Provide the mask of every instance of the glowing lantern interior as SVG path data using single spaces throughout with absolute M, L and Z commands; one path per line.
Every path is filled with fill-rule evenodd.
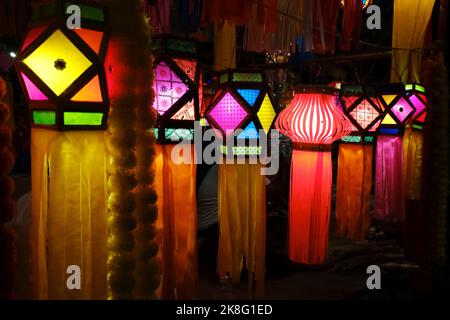
M 260 92 L 260 90 L 256 89 L 237 89 L 237 91 L 249 105 L 253 107 L 258 96 Z
M 268 132 L 276 115 L 272 104 L 268 95 L 269 94 L 266 94 L 261 106 L 260 109 L 257 114 L 263 128 L 266 133 Z
M 58 97 L 64 91 L 82 74 L 93 64 L 86 58 L 60 30 L 57 30 L 23 61 Z M 58 61 L 61 62 L 58 66 Z
M 89 29 L 81 28 L 79 29 L 74 29 L 74 30 L 83 40 L 85 42 L 97 53 L 99 53 L 103 36 L 103 32 Z
M 156 94 L 154 102 L 153 107 L 161 116 L 171 107 L 188 91 L 188 87 L 181 80 L 170 68 L 166 63 L 160 62 L 156 67 L 155 74 L 154 89 Z
M 101 102 L 102 100 L 102 95 L 101 93 L 99 80 L 98 76 L 96 76 L 86 84 L 71 100 L 74 101 L 81 102 L 79 101 L 86 102 Z
M 235 130 L 246 117 L 248 113 L 242 107 L 236 99 L 228 92 L 227 92 L 214 107 L 211 111 L 210 115 L 225 133 L 227 135 L 231 133 L 230 131 Z
M 26 89 L 30 100 L 40 101 L 44 101 L 49 99 L 34 85 L 34 84 L 29 78 L 22 73 L 21 74 L 22 78 L 23 78 Z

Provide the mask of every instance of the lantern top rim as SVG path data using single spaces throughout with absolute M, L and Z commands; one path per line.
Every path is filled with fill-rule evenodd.
M 308 94 L 315 93 L 322 94 L 335 95 L 339 93 L 339 89 L 332 87 L 324 85 L 299 85 L 301 86 L 296 86 L 294 89 L 294 94 Z

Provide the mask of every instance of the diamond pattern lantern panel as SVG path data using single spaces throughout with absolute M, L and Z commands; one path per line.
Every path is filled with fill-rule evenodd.
M 406 95 L 410 103 L 414 106 L 415 110 L 414 114 L 413 114 L 408 122 L 408 126 L 412 125 L 416 129 L 422 129 L 425 123 L 427 111 L 429 107 L 429 102 L 425 90 L 425 88 L 417 84 L 409 84 L 405 85 Z
M 31 110 L 33 126 L 41 126 L 58 130 L 79 130 L 102 129 L 106 127 L 109 104 L 108 106 L 107 86 L 104 65 L 108 40 L 106 29 L 107 22 L 104 8 L 93 4 L 80 4 L 81 11 L 82 29 L 67 29 L 66 22 L 68 15 L 65 9 L 68 5 L 78 3 L 54 0 L 33 4 L 30 27 L 27 31 L 19 50 L 19 54 L 15 60 L 15 65 Z
M 247 112 L 236 99 L 232 96 L 230 92 L 226 92 L 218 101 L 209 114 L 210 116 L 220 128 L 223 134 L 226 135 L 232 134 L 234 130 L 238 128 L 239 126 L 247 116 Z
M 355 107 L 350 113 L 351 117 L 356 120 L 363 130 L 366 130 L 376 119 L 380 117 L 381 113 L 381 112 L 376 109 L 375 108 L 367 99 L 365 99 Z M 374 130 L 373 126 L 370 131 Z
M 161 116 L 168 110 L 188 91 L 188 87 L 182 81 L 171 69 L 166 63 L 160 62 L 157 66 L 155 70 L 155 79 L 154 83 L 155 97 L 153 107 Z
M 56 30 L 52 35 L 31 54 L 23 62 L 58 96 L 65 90 L 91 66 L 92 64 L 83 54 L 60 30 Z

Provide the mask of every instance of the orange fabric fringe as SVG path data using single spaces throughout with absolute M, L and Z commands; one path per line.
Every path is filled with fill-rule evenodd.
M 331 199 L 332 168 L 331 163 L 331 152 L 317 152 L 294 150 L 292 155 L 291 172 L 291 182 L 289 216 L 289 258 L 295 262 L 307 264 L 320 264 L 324 262 L 326 257 L 328 242 L 328 233 L 330 217 Z
M 339 147 L 337 184 L 336 199 L 336 221 L 337 227 L 336 232 L 338 236 L 345 237 L 351 240 L 363 240 L 367 233 L 370 223 L 371 218 L 370 213 L 370 201 L 371 187 L 373 146 L 369 145 L 351 144 L 341 143 Z

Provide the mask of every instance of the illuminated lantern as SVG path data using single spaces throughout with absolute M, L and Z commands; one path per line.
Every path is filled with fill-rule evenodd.
M 219 162 L 218 173 L 218 210 L 220 234 L 217 263 L 217 272 L 221 277 L 229 275 L 233 284 L 239 282 L 242 269 L 248 269 L 250 282 L 256 281 L 256 297 L 263 297 L 265 266 L 265 239 L 266 221 L 265 180 L 260 159 L 265 155 L 263 142 L 269 133 L 276 116 L 271 97 L 265 79 L 263 72 L 253 71 L 227 70 L 218 77 L 218 89 L 215 94 L 205 112 L 206 118 L 209 124 L 215 131 L 220 144 L 217 152 L 221 154 L 226 161 Z
M 383 113 L 376 94 L 376 88 L 366 86 L 341 84 L 340 102 L 343 110 L 350 121 L 352 129 L 350 135 L 342 137 L 339 147 L 336 201 L 336 213 L 337 235 L 346 237 L 352 240 L 363 240 L 370 225 L 370 200 L 372 180 L 372 159 L 374 135 L 381 121 Z
M 260 129 L 267 135 L 272 127 L 276 114 L 271 95 L 265 82 L 265 75 L 260 72 L 245 72 L 237 70 L 231 70 L 223 73 L 219 77 L 219 88 L 213 98 L 205 113 L 208 122 L 216 131 L 219 137 L 223 137 L 223 143 L 220 149 L 223 155 L 232 156 L 259 155 L 262 151 L 262 147 L 250 142 L 257 142 L 260 137 Z M 226 145 L 226 139 L 233 135 L 233 145 Z M 236 135 L 237 130 L 242 130 Z
M 66 25 L 66 8 L 76 2 L 68 1 L 52 1 L 36 6 L 30 23 L 16 60 L 16 65 L 31 111 L 32 123 L 34 127 L 53 128 L 59 130 L 68 130 L 105 129 L 108 112 L 108 103 L 107 88 L 103 64 L 105 59 L 108 36 L 105 27 L 107 17 L 104 9 L 95 5 L 80 5 L 82 28 L 70 30 Z
M 202 76 L 199 63 L 196 57 L 198 44 L 195 41 L 186 39 L 181 39 L 164 36 L 155 36 L 152 41 L 152 45 L 154 56 L 154 85 L 155 97 L 153 106 L 158 116 L 156 132 L 158 143 L 169 143 L 178 142 L 181 140 L 193 140 L 194 132 L 194 121 L 199 119 L 199 108 L 202 98 Z
M 199 120 L 199 108 L 202 98 L 202 77 L 199 63 L 197 57 L 198 43 L 192 40 L 162 36 L 152 38 L 152 45 L 154 57 L 154 72 L 153 87 L 155 94 L 153 108 L 157 114 L 157 122 L 155 132 L 157 138 L 156 153 L 156 182 L 158 197 L 159 224 L 164 234 L 160 238 L 160 246 L 162 250 L 163 272 L 161 295 L 162 299 L 190 299 L 197 298 L 198 290 L 197 245 L 196 173 L 195 150 L 193 143 L 194 137 L 194 122 Z M 173 145 L 182 141 L 181 145 Z
M 383 118 L 378 129 L 376 164 L 375 187 L 375 205 L 374 214 L 377 219 L 389 219 L 400 221 L 404 220 L 404 185 L 402 171 L 403 155 L 402 138 L 405 126 L 415 113 L 416 109 L 405 94 L 403 84 L 392 84 L 379 87 L 379 100 L 384 111 Z
M 331 201 L 332 168 L 331 159 L 331 144 L 348 133 L 348 121 L 343 113 L 337 106 L 337 90 L 329 87 L 302 87 L 296 90 L 295 95 L 289 106 L 280 113 L 276 121 L 277 129 L 292 140 L 293 150 L 291 165 L 291 177 L 289 215 L 289 259 L 295 262 L 307 264 L 320 264 L 325 261 L 328 241 Z
M 107 24 L 107 13 L 104 8 L 93 4 L 80 4 L 75 1 L 48 1 L 34 4 L 29 26 L 16 59 L 16 67 L 30 107 L 33 127 L 31 132 L 32 186 L 31 247 L 32 275 L 35 287 L 30 288 L 35 299 L 102 299 L 106 297 L 107 284 L 106 277 L 107 243 L 107 201 L 105 133 L 99 129 L 105 130 L 108 112 L 108 96 L 103 63 L 105 58 L 108 43 Z M 71 264 L 82 267 L 81 290 L 70 290 L 66 284 L 68 272 L 78 272 L 74 269 L 67 269 Z M 71 5 L 77 5 L 81 14 L 81 29 L 67 29 L 66 22 L 69 17 L 65 10 Z
M 403 162 L 403 173 L 405 181 L 405 195 L 407 200 L 419 200 L 421 191 L 422 171 L 423 141 L 423 135 L 422 130 L 424 127 L 428 108 L 430 107 L 425 88 L 417 84 L 406 84 L 405 87 L 406 96 L 415 109 L 415 111 L 406 125 L 406 127 L 403 139 L 403 151 L 404 155 Z

